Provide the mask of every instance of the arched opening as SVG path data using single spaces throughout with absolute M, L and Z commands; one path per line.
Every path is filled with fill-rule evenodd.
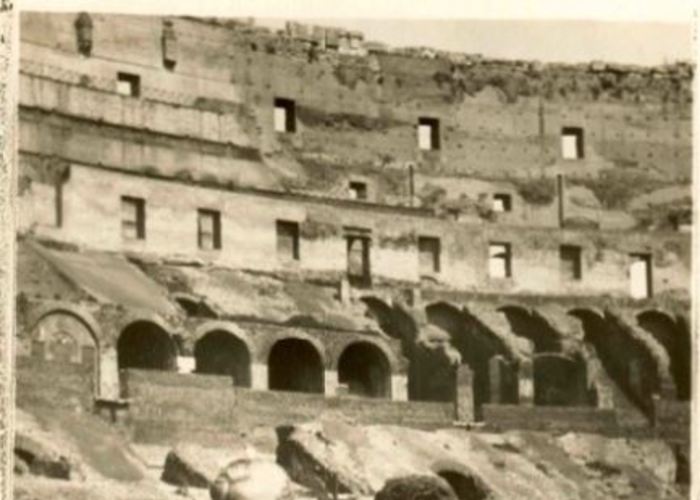
M 268 358 L 269 388 L 273 390 L 315 393 L 324 393 L 324 369 L 321 356 L 312 343 L 306 340 L 294 338 L 280 340 L 273 345 Z
M 670 370 L 676 389 L 678 400 L 689 400 L 691 388 L 691 345 L 689 332 L 676 323 L 669 315 L 656 311 L 645 311 L 637 316 L 639 326 L 653 335 L 656 340 L 664 347 L 668 354 L 670 363 Z
M 428 321 L 449 333 L 452 345 L 459 351 L 462 359 L 462 364 L 467 364 L 472 373 L 473 385 L 474 411 L 475 418 L 481 419 L 481 406 L 493 400 L 491 396 L 492 391 L 498 391 L 498 401 L 503 402 L 513 402 L 518 388 L 513 383 L 515 378 L 510 374 L 514 369 L 510 361 L 511 356 L 503 342 L 473 316 L 448 304 L 442 303 L 437 303 L 426 308 Z M 500 356 L 507 361 L 499 375 L 499 387 L 491 387 L 490 361 L 493 357 Z M 442 383 L 452 383 L 452 394 L 454 394 L 454 379 Z
M 536 405 L 551 406 L 566 406 L 585 405 L 588 401 L 586 382 L 586 370 L 583 361 L 579 359 L 574 359 L 557 353 L 543 353 L 535 356 L 533 361 L 534 381 L 534 401 Z
M 168 333 L 155 323 L 148 321 L 137 321 L 124 328 L 117 342 L 118 364 L 120 369 L 130 368 L 164 370 L 174 370 L 176 366 L 176 360 L 177 352 L 175 344 Z
M 519 336 L 527 339 L 532 343 L 535 353 L 550 352 L 557 352 L 561 351 L 560 335 L 540 316 L 521 307 L 513 306 L 506 306 L 497 310 L 503 313 L 509 324 L 513 333 Z
M 459 500 L 485 500 L 488 496 L 488 491 L 476 481 L 474 477 L 455 471 L 449 470 L 445 470 L 437 473 L 439 476 L 447 482 Z
M 581 320 L 584 331 L 584 341 L 593 347 L 607 375 L 622 393 L 613 393 L 613 398 L 623 396 L 633 403 L 649 417 L 652 410 L 652 395 L 659 390 L 660 385 L 655 360 L 644 344 L 614 324 L 614 322 L 590 310 L 580 309 L 569 313 Z
M 391 371 L 389 361 L 380 348 L 370 343 L 361 342 L 352 344 L 345 348 L 338 361 L 338 376 L 340 384 L 347 384 L 349 393 L 355 395 L 376 398 L 388 398 L 391 394 Z
M 206 334 L 195 343 L 194 351 L 196 372 L 204 374 L 226 375 L 233 377 L 234 385 L 242 387 L 250 387 L 251 381 L 251 372 L 250 353 L 245 343 L 231 333 L 223 330 L 215 330 Z

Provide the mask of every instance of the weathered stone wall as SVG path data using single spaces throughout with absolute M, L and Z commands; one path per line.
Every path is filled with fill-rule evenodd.
M 276 180 L 287 186 L 318 191 L 344 193 L 352 175 L 362 175 L 373 184 L 376 198 L 405 199 L 405 162 L 414 161 L 421 176 L 458 175 L 492 180 L 560 173 L 572 178 L 596 178 L 601 171 L 629 170 L 651 180 L 688 183 L 691 163 L 690 88 L 692 68 L 688 65 L 643 68 L 606 64 L 568 65 L 491 61 L 455 54 L 420 55 L 409 51 L 354 51 L 362 56 L 310 49 L 309 40 L 279 35 L 242 24 L 185 19 L 171 19 L 178 39 L 177 64 L 173 71 L 163 68 L 161 41 L 163 20 L 157 17 L 93 15 L 93 53 L 88 59 L 77 54 L 73 14 L 22 14 L 22 72 L 81 85 L 85 94 L 90 88 L 114 93 L 116 71 L 128 71 L 141 75 L 142 98 L 218 111 L 230 109 L 247 125 L 223 140 L 256 144 L 269 164 L 285 173 Z M 293 134 L 274 133 L 272 105 L 276 96 L 296 100 L 297 133 Z M 584 159 L 573 161 L 561 159 L 559 136 L 564 125 L 584 128 Z M 419 151 L 415 131 L 418 117 L 440 118 L 441 150 Z M 228 177 L 232 160 L 223 159 L 215 168 L 217 176 Z M 181 135 L 192 128 L 190 118 L 176 120 Z M 185 109 L 162 114 L 184 118 L 193 113 Z M 165 159 L 154 166 L 167 169 Z M 124 109 L 133 108 L 127 97 Z M 627 189 L 640 190 L 638 182 Z
M 327 272 L 341 277 L 347 269 L 344 227 L 362 227 L 372 230 L 371 270 L 374 277 L 412 283 L 419 282 L 417 236 L 435 236 L 442 239 L 441 270 L 430 279 L 454 288 L 484 292 L 517 293 L 541 293 L 559 295 L 592 295 L 600 293 L 629 296 L 628 269 L 630 253 L 648 252 L 653 255 L 653 289 L 656 294 L 671 292 L 682 295 L 687 294 L 690 253 L 688 235 L 676 233 L 609 232 L 594 230 L 522 228 L 517 231 L 507 225 L 480 223 L 461 223 L 435 217 L 418 210 L 393 210 L 360 203 L 327 201 L 290 195 L 217 189 L 166 180 L 130 175 L 117 171 L 72 165 L 70 178 L 63 186 L 63 227 L 59 229 L 22 218 L 19 227 L 26 231 L 33 226 L 41 234 L 77 244 L 105 250 L 142 252 L 199 259 L 227 266 L 247 269 Z M 123 240 L 121 234 L 120 198 L 123 194 L 146 199 L 146 240 Z M 222 251 L 200 250 L 197 245 L 197 212 L 199 208 L 220 210 L 222 219 Z M 287 262 L 277 257 L 275 223 L 279 219 L 300 223 L 300 260 Z M 512 278 L 494 279 L 488 276 L 488 242 L 509 242 L 512 246 Z M 559 268 L 559 248 L 561 244 L 579 245 L 582 249 L 582 281 L 562 281 Z M 28 191 L 25 196 L 33 207 L 52 205 L 55 200 Z
M 177 374 L 129 370 L 121 373 L 131 401 L 129 412 L 129 424 L 136 440 L 144 442 L 174 442 L 178 440 L 215 443 L 217 438 L 225 440 L 235 430 L 236 434 L 252 433 L 257 427 L 273 427 L 312 420 L 324 411 L 337 411 L 361 423 L 372 424 L 384 423 L 422 428 L 435 428 L 449 426 L 453 419 L 453 404 L 446 403 L 401 402 L 348 397 L 329 398 L 317 395 L 271 391 L 258 391 L 232 387 L 228 377 Z

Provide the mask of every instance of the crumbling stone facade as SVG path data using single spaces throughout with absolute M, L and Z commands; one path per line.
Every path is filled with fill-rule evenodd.
M 473 55 L 385 47 L 362 39 L 361 34 L 292 23 L 280 34 L 239 21 L 88 14 L 22 14 L 20 97 L 20 358 L 50 365 L 59 373 L 77 363 L 94 376 L 87 391 L 102 402 L 128 396 L 120 385 L 119 369 L 145 369 L 232 377 L 237 391 L 282 391 L 406 401 L 456 402 L 456 416 L 464 421 L 499 414 L 494 405 L 588 407 L 629 418 L 652 419 L 659 399 L 688 401 L 690 380 L 689 281 L 690 274 L 691 66 L 683 63 L 651 68 L 597 63 L 574 65 L 489 60 Z

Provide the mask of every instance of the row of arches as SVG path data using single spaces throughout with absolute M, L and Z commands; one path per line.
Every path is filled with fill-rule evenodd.
M 268 389 L 275 390 L 314 393 L 325 393 L 325 364 L 317 347 L 310 340 L 299 338 L 281 338 L 270 347 L 267 357 Z M 371 342 L 357 341 L 346 346 L 337 360 L 338 383 L 346 385 L 349 394 L 367 397 L 382 398 L 391 397 L 391 365 L 384 351 Z M 195 373 L 231 376 L 236 386 L 251 387 L 252 377 L 252 353 L 248 344 L 229 330 L 214 330 L 205 334 L 194 344 Z M 175 370 L 178 350 L 176 343 L 165 330 L 152 323 L 142 321 L 129 325 L 122 333 L 117 341 L 118 364 L 120 369 L 132 368 L 164 370 Z
M 489 402 L 516 403 L 528 387 L 522 387 L 522 379 L 531 377 L 533 387 L 530 396 L 537 405 L 599 405 L 601 397 L 626 398 L 647 414 L 651 411 L 653 395 L 662 393 L 663 377 L 658 356 L 651 344 L 656 343 L 667 357 L 675 398 L 686 401 L 690 398 L 691 362 L 690 330 L 685 319 L 659 310 L 645 310 L 632 317 L 629 325 L 622 323 L 609 312 L 581 308 L 568 310 L 566 317 L 580 327 L 580 338 L 566 338 L 543 316 L 533 309 L 509 304 L 486 311 L 482 307 L 477 317 L 467 308 L 447 302 L 437 302 L 425 306 L 426 322 L 448 333 L 451 346 L 459 352 L 461 363 L 471 370 L 475 411 L 478 418 L 481 405 Z M 404 353 L 409 360 L 409 398 L 417 400 L 448 400 L 454 393 L 455 375 L 446 365 L 450 362 L 419 343 L 419 327 L 405 323 L 406 312 L 375 297 L 363 299 L 368 311 L 385 333 L 402 341 Z M 598 390 L 609 381 L 615 387 L 612 396 L 599 394 Z M 646 333 L 633 334 L 630 330 L 637 329 Z M 502 335 L 506 331 L 514 335 Z

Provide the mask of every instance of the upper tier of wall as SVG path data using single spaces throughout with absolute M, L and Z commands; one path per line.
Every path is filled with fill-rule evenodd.
M 22 14 L 22 71 L 114 92 L 119 70 L 140 75 L 142 97 L 210 110 L 230 110 L 248 119 L 247 140 L 259 146 L 265 161 L 279 170 L 287 186 L 328 192 L 346 184 L 350 172 L 380 179 L 378 190 L 394 195 L 401 194 L 392 179 L 393 168 L 415 161 L 419 172 L 434 176 L 454 175 L 492 179 L 560 173 L 570 177 L 597 177 L 601 170 L 631 170 L 649 178 L 687 182 L 691 172 L 691 130 L 690 111 L 692 67 L 684 64 L 647 68 L 599 64 L 581 65 L 545 64 L 516 61 L 492 61 L 460 55 L 379 49 L 376 45 L 357 45 L 358 36 L 347 38 L 336 51 L 313 43 L 314 36 L 329 40 L 323 29 L 312 36 L 295 27 L 287 34 L 274 34 L 243 23 L 170 18 L 177 45 L 167 53 L 177 61 L 174 69 L 163 67 L 163 18 L 155 17 L 92 14 L 92 52 L 89 58 L 79 55 L 74 25 L 76 14 Z M 273 103 L 275 96 L 294 100 L 297 113 L 297 131 L 292 135 L 273 131 Z M 416 127 L 419 116 L 440 119 L 441 146 L 438 151 L 420 151 L 417 145 Z M 581 127 L 584 132 L 583 159 L 574 161 L 561 159 L 560 136 L 563 127 Z

